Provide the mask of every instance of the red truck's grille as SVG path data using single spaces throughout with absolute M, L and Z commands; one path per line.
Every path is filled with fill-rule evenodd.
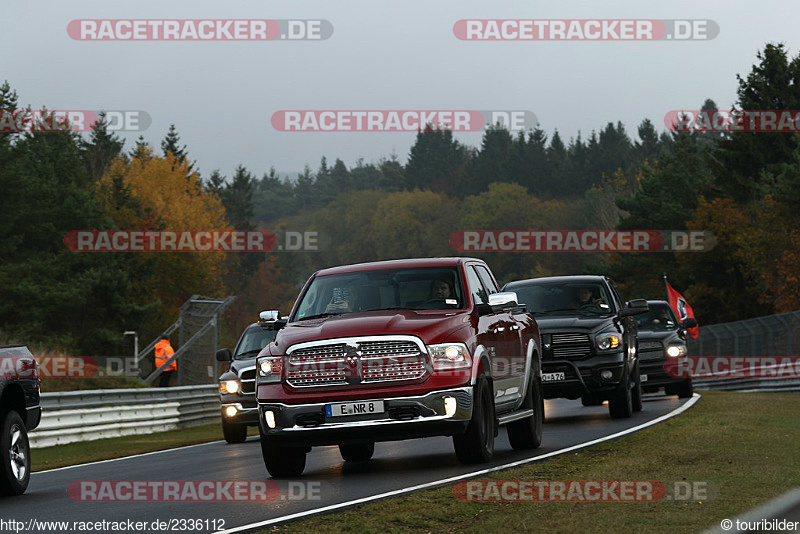
M 409 340 L 392 338 L 384 340 L 351 340 L 302 348 L 290 351 L 286 358 L 287 365 L 284 374 L 286 383 L 293 387 L 339 386 L 385 382 L 410 381 L 424 378 L 428 371 L 428 357 L 416 342 Z

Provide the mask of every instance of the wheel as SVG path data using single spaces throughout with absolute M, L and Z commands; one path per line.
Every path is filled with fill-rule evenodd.
M 485 462 L 490 461 L 493 455 L 495 432 L 495 417 L 494 402 L 491 382 L 487 378 L 480 376 L 474 387 L 474 404 L 472 416 L 465 433 L 453 436 L 454 449 L 457 457 L 461 463 L 468 464 Z
M 524 449 L 534 449 L 539 448 L 542 440 L 542 426 L 544 418 L 544 401 L 542 391 L 541 383 L 536 377 L 532 377 L 526 396 L 520 408 L 521 409 L 533 409 L 534 413 L 530 417 L 507 424 L 508 437 L 511 445 L 515 450 Z
M 307 450 L 306 448 L 281 446 L 276 444 L 270 439 L 262 434 L 260 439 L 262 454 L 267 470 L 273 478 L 294 477 L 301 475 L 305 467 Z
M 603 404 L 603 400 L 591 394 L 586 394 L 581 397 L 581 401 L 582 405 L 586 407 L 591 406 L 599 406 Z
M 243 424 L 236 424 L 228 422 L 223 418 L 222 423 L 223 434 L 225 441 L 232 444 L 246 442 L 247 434 L 247 425 Z
M 632 394 L 630 384 L 630 375 L 626 365 L 625 377 L 623 382 L 610 398 L 608 403 L 610 416 L 615 419 L 618 418 L 628 418 L 632 416 L 633 410 Z
M 2 422 L 2 435 L 0 435 L 0 460 L 2 464 L 0 471 L 0 495 L 19 495 L 25 492 L 29 483 L 31 463 L 30 454 L 30 447 L 26 428 L 19 414 L 12 410 L 3 415 Z
M 640 374 L 639 363 L 637 362 L 635 366 L 634 373 L 635 381 L 631 392 L 632 402 L 632 412 L 641 412 L 643 407 L 642 396 L 641 376 Z
M 371 459 L 374 453 L 374 442 L 367 443 L 347 444 L 340 444 L 339 446 L 340 454 L 345 461 L 366 461 Z
M 691 378 L 687 378 L 685 381 L 675 388 L 676 393 L 679 398 L 689 398 L 693 396 L 693 386 Z

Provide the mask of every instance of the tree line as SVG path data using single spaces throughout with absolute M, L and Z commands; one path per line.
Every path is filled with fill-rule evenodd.
M 648 118 L 640 122 L 633 140 L 620 122 L 610 123 L 584 140 L 580 133 L 565 143 L 557 130 L 549 137 L 541 128 L 514 134 L 496 125 L 486 128 L 480 147 L 462 145 L 450 131 L 429 127 L 419 132 L 403 166 L 395 156 L 348 167 L 339 159 L 322 158 L 315 172 L 308 166 L 293 180 L 278 177 L 274 168 L 260 177 L 240 164 L 228 177 L 218 170 L 203 178 L 173 125 L 157 150 L 141 138 L 128 151 L 101 118 L 87 138 L 71 132 L 0 133 L 0 341 L 46 341 L 83 354 L 112 354 L 121 351 L 121 331 L 133 329 L 152 337 L 173 321 L 182 302 L 192 294 L 239 296 L 227 317 L 227 336 L 233 336 L 262 309 L 277 308 L 286 314 L 305 279 L 316 269 L 339 264 L 401 257 L 459 255 L 449 242 L 457 230 L 568 230 L 573 229 L 704 230 L 714 234 L 717 246 L 710 252 L 666 252 L 654 253 L 500 252 L 468 253 L 486 259 L 503 281 L 556 274 L 601 273 L 614 277 L 627 297 L 663 298 L 662 271 L 689 300 L 703 325 L 800 309 L 800 133 L 659 133 Z M 75 253 L 63 246 L 64 234 L 76 230 L 146 230 L 259 229 L 319 232 L 319 251 L 259 253 Z M 766 44 L 749 74 L 737 77 L 737 110 L 800 109 L 800 59 L 790 57 L 783 45 Z M 0 89 L 0 110 L 19 110 L 19 97 L 6 82 Z M 716 110 L 716 104 L 708 98 L 701 109 Z

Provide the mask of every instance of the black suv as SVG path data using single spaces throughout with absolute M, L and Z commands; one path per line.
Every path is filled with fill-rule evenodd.
M 666 395 L 678 395 L 681 399 L 693 396 L 692 378 L 678 378 L 670 376 L 665 369 L 668 360 L 687 357 L 686 329 L 697 325 L 695 318 L 688 318 L 682 326 L 667 302 L 662 300 L 648 300 L 649 311 L 636 317 L 639 335 L 639 349 L 642 389 L 646 392 L 655 392 L 664 386 Z
M 31 467 L 30 448 L 27 432 L 37 427 L 41 419 L 40 392 L 40 382 L 36 360 L 25 345 L 1 345 L 0 350 L 0 433 L 0 462 L 0 495 L 18 495 L 24 493 L 28 486 Z
M 555 398 L 581 399 L 584 405 L 598 405 L 607 399 L 611 418 L 631 417 L 632 412 L 642 410 L 642 400 L 637 341 L 637 328 L 633 316 L 648 311 L 647 302 L 641 299 L 624 302 L 612 280 L 604 276 L 583 275 L 539 278 L 512 282 L 505 285 L 502 291 L 515 291 L 519 299 L 535 317 L 540 329 L 543 344 L 542 373 L 544 395 L 546 399 Z
M 225 440 L 229 443 L 240 443 L 246 440 L 248 426 L 258 426 L 258 408 L 255 396 L 255 379 L 256 357 L 261 350 L 275 338 L 276 331 L 260 326 L 261 320 L 246 327 L 233 352 L 226 348 L 218 350 L 216 356 L 217 361 L 230 362 L 230 369 L 219 377 L 219 386 L 222 415 L 222 427 Z

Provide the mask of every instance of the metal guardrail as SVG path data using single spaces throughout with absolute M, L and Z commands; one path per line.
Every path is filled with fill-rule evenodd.
M 694 388 L 700 390 L 736 391 L 743 392 L 800 392 L 800 378 L 786 377 L 780 378 L 758 377 L 741 377 L 743 378 L 711 379 L 694 379 L 693 384 Z
M 167 388 L 156 388 L 96 390 L 50 393 L 41 393 L 42 417 L 40 425 L 28 435 L 31 443 L 35 448 L 135 434 L 145 434 L 219 422 L 221 413 L 217 385 L 204 385 Z

